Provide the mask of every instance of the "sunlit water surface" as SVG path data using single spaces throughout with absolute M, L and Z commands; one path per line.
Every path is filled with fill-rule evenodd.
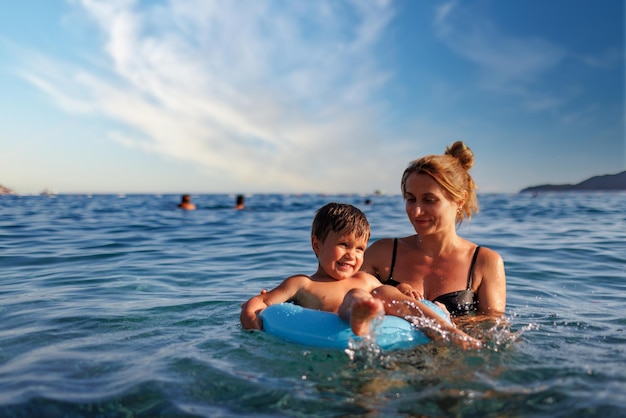
M 245 211 L 233 211 L 234 195 L 193 195 L 199 209 L 190 213 L 175 209 L 180 196 L 0 196 L 0 417 L 96 417 L 367 416 L 373 417 L 446 416 L 618 417 L 626 414 L 626 193 L 559 193 L 539 195 L 480 195 L 482 211 L 458 231 L 472 241 L 499 251 L 505 260 L 508 283 L 507 321 L 460 326 L 486 343 L 482 350 L 465 352 L 440 342 L 380 355 L 365 351 L 351 358 L 344 352 L 311 348 L 282 342 L 261 332 L 242 332 L 238 319 L 241 302 L 294 273 L 313 273 L 317 262 L 310 248 L 310 225 L 316 208 L 329 201 L 351 202 L 365 211 L 373 228 L 373 239 L 412 234 L 400 196 L 370 196 L 372 205 L 365 205 L 365 196 L 249 195 Z

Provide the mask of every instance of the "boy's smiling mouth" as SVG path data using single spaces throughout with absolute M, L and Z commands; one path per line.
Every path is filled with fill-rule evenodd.
M 352 269 L 355 267 L 352 264 L 344 262 L 337 262 L 337 264 L 340 268 L 345 269 Z

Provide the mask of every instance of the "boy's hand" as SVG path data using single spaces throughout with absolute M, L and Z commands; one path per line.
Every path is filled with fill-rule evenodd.
M 262 309 L 259 309 L 255 311 L 249 308 L 249 301 L 242 304 L 242 307 L 240 315 L 240 322 L 243 329 L 252 329 L 263 330 L 262 321 L 258 315 Z
M 398 284 L 397 289 L 402 293 L 410 297 L 412 297 L 418 300 L 419 300 L 423 299 L 423 295 L 417 291 L 411 286 L 405 283 L 402 283 Z

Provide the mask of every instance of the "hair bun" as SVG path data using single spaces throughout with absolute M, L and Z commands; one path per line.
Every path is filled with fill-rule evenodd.
M 470 148 L 461 141 L 458 141 L 446 148 L 445 154 L 453 157 L 457 159 L 462 167 L 466 170 L 468 170 L 473 166 L 474 162 L 474 155 Z

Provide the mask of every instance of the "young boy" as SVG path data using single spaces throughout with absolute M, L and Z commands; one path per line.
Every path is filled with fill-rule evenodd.
M 383 302 L 373 297 L 371 292 L 382 285 L 374 276 L 360 270 L 370 234 L 370 226 L 363 212 L 350 204 L 329 203 L 319 209 L 313 221 L 311 241 L 312 247 L 318 259 L 318 269 L 311 277 L 301 274 L 289 277 L 272 290 L 253 297 L 242 305 L 240 319 L 243 329 L 263 329 L 259 314 L 268 305 L 291 301 L 304 307 L 337 313 L 349 323 L 355 335 L 363 336 L 369 334 L 371 321 L 385 312 Z M 423 316 L 434 319 L 440 328 L 462 338 L 458 341 L 462 346 L 477 345 L 476 341 L 442 319 L 428 307 L 416 300 L 414 307 L 408 307 L 401 313 L 394 309 L 394 314 L 405 316 Z M 476 343 L 467 343 L 472 340 Z
M 343 317 L 349 320 L 356 335 L 366 335 L 369 331 L 369 323 L 378 315 L 385 312 L 381 301 L 372 297 L 369 292 L 380 286 L 380 282 L 373 276 L 360 270 L 370 234 L 370 226 L 363 212 L 350 204 L 330 203 L 318 209 L 312 225 L 311 245 L 318 259 L 318 270 L 311 276 L 300 274 L 285 279 L 279 286 L 272 290 L 253 297 L 242 305 L 240 319 L 243 329 L 262 329 L 262 324 L 258 315 L 262 309 L 270 305 L 290 301 L 304 307 L 337 313 L 347 293 L 356 288 L 364 290 L 367 296 L 357 295 L 345 310 Z

